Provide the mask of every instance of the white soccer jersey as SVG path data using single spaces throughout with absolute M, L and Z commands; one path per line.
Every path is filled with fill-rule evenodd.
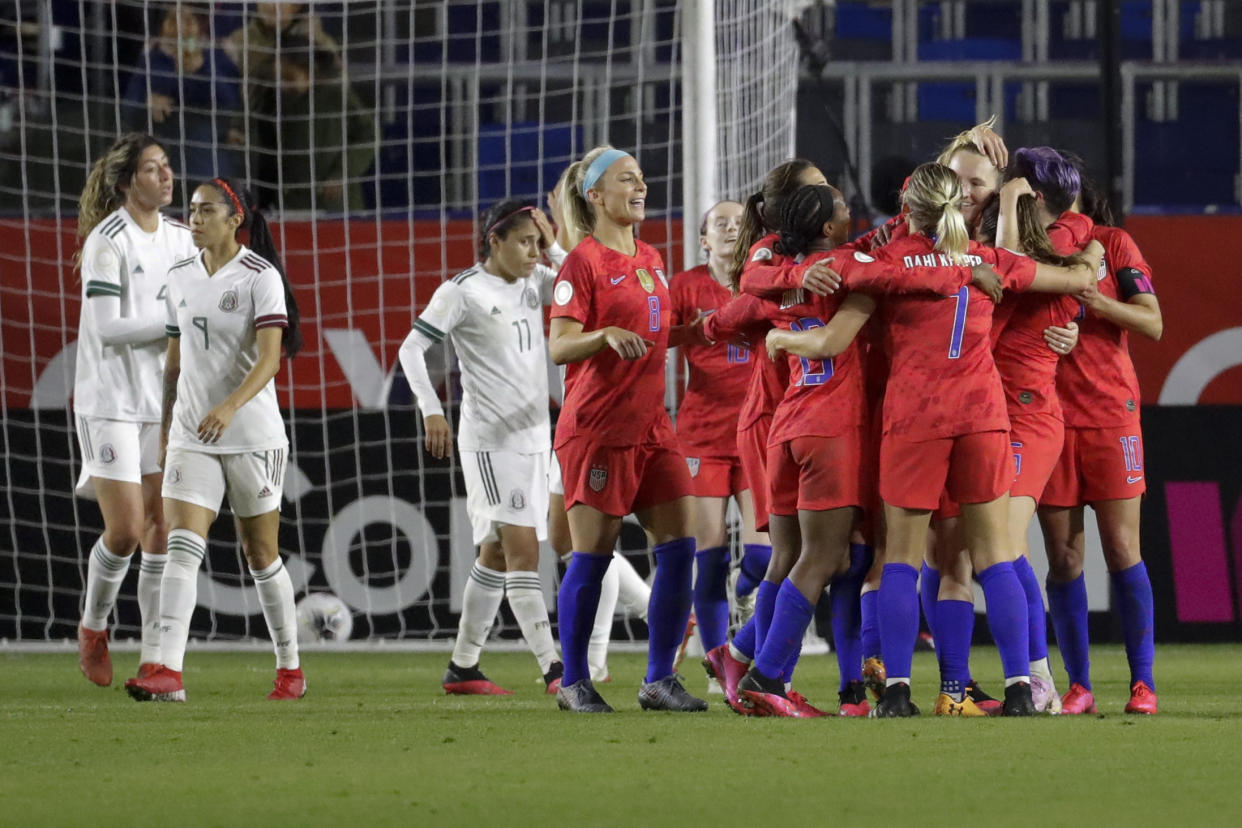
M 539 264 L 532 275 L 510 283 L 477 264 L 440 285 L 424 312 L 419 316 L 409 337 L 422 337 L 426 344 L 438 343 L 450 334 L 461 369 L 462 397 L 458 442 L 459 450 L 480 452 L 505 450 L 526 453 L 545 451 L 551 446 L 543 307 L 550 301 L 556 271 Z M 424 416 L 442 412 L 433 388 L 414 389 Z
M 197 427 L 205 415 L 235 391 L 258 360 L 257 329 L 288 326 L 284 286 L 278 270 L 243 245 L 237 255 L 209 277 L 200 254 L 176 264 L 168 273 L 167 306 L 167 335 L 180 338 L 180 373 L 168 445 L 219 454 L 269 450 L 288 445 L 284 424 L 277 402 L 274 379 L 238 410 L 216 444 L 205 444 L 197 437 Z
M 163 328 L 166 275 L 174 263 L 194 254 L 195 250 L 188 227 L 161 215 L 154 234 L 141 229 L 123 206 L 102 220 L 87 236 L 81 258 L 82 300 L 76 358 L 73 411 L 82 416 L 138 422 L 158 422 L 161 418 L 161 389 L 165 345 Z M 119 316 L 131 331 L 140 331 L 145 326 L 152 332 L 149 340 L 105 345 L 101 303 L 119 301 Z M 118 315 L 114 305 L 109 311 L 110 318 Z

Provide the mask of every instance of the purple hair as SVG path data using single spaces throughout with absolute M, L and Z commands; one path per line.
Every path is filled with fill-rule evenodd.
M 1025 177 L 1035 191 L 1043 196 L 1046 207 L 1055 217 L 1070 208 L 1081 190 L 1081 178 L 1078 170 L 1057 151 L 1049 147 L 1024 147 L 1015 151 L 1006 170 L 1006 180 Z

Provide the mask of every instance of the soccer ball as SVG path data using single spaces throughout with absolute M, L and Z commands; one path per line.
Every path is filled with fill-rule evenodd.
M 298 639 L 302 644 L 326 641 L 344 641 L 349 639 L 352 633 L 353 619 L 349 607 L 338 597 L 331 593 L 313 593 L 307 595 L 297 603 Z

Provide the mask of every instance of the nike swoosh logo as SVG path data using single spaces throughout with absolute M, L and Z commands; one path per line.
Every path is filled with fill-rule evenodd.
M 617 285 L 626 278 L 626 274 L 616 278 L 610 278 L 610 283 L 613 285 Z
M 1142 480 L 1144 476 L 1127 476 L 1127 483 L 1132 484 L 1136 483 Z

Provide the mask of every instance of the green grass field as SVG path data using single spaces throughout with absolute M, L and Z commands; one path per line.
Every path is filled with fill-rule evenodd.
M 303 659 L 311 692 L 299 703 L 268 703 L 272 664 L 270 654 L 191 652 L 185 673 L 188 704 L 134 704 L 119 685 L 138 660 L 135 653 L 116 654 L 118 681 L 108 689 L 91 686 L 77 671 L 75 654 L 0 653 L 0 825 L 394 825 L 925 825 L 1101 825 L 1242 824 L 1242 720 L 1236 688 L 1242 685 L 1242 646 L 1160 646 L 1157 667 L 1162 713 L 1155 718 L 1124 716 L 1128 674 L 1119 646 L 1093 650 L 1094 687 L 1102 715 L 1024 720 L 781 720 L 741 718 L 715 697 L 706 715 L 644 714 L 634 699 L 644 662 L 639 654 L 613 654 L 613 682 L 600 688 L 619 713 L 607 717 L 562 714 L 543 692 L 528 654 L 486 654 L 484 665 L 492 679 L 517 691 L 510 697 L 445 697 L 438 686 L 447 653 L 307 653 Z M 835 701 L 835 660 L 815 655 L 799 665 L 798 686 L 816 703 Z M 920 653 L 915 664 L 915 700 L 929 712 L 935 691 L 933 657 Z M 978 676 L 998 673 L 995 650 L 983 648 L 974 659 Z M 702 692 L 702 673 L 688 664 L 689 687 Z

